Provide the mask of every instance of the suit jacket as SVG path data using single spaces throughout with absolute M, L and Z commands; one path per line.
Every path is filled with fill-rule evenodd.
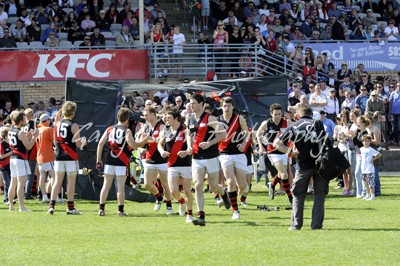
M 128 43 L 121 32 L 116 37 L 116 46 L 122 46 L 129 47 L 134 45 L 134 40 L 130 33 L 128 33 L 129 37 Z

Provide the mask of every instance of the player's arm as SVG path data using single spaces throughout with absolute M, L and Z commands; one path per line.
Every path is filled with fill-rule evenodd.
M 164 131 L 165 130 L 161 131 L 160 136 L 158 140 L 157 148 L 160 154 L 163 158 L 165 158 L 169 156 L 169 152 L 165 151 L 164 147 L 166 142 L 164 137 L 165 133 Z
M 244 149 L 247 144 L 248 141 L 251 136 L 251 134 L 248 130 L 248 128 L 246 120 L 243 116 L 239 116 L 239 122 L 241 129 L 241 133 L 243 137 L 242 139 L 242 143 L 238 144 L 238 147 L 239 151 L 244 152 Z
M 262 137 L 267 127 L 267 121 L 263 121 L 260 126 L 258 130 L 257 131 L 256 136 L 260 152 L 263 153 L 265 153 L 266 152 L 263 146 L 262 141 Z
M 217 120 L 215 116 L 209 116 L 208 122 L 210 127 L 212 127 L 213 128 L 215 133 L 214 135 L 215 137 L 207 143 L 209 143 L 209 146 L 211 146 L 220 142 L 225 138 L 226 138 L 227 134 L 226 130 L 222 124 Z
M 97 151 L 96 162 L 101 164 L 102 166 L 102 156 L 103 150 L 108 138 L 107 129 L 106 129 L 101 138 L 99 142 L 97 147 Z
M 39 133 L 38 129 L 33 130 L 35 131 L 31 130 L 33 131 L 29 134 L 32 136 L 29 140 L 27 134 L 23 130 L 19 131 L 18 137 L 21 141 L 27 150 L 31 150 L 35 143 Z
M 74 123 L 71 128 L 72 133 L 74 137 L 73 138 L 73 142 L 75 142 L 76 146 L 80 149 L 84 147 L 87 143 L 86 138 L 84 137 L 81 138 L 80 136 L 80 132 L 78 124 Z

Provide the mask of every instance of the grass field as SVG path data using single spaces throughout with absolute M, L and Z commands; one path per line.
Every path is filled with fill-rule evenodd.
M 248 198 L 249 207 L 241 209 L 241 220 L 231 221 L 231 210 L 219 209 L 215 204 L 211 194 L 207 194 L 206 211 L 207 226 L 197 227 L 185 223 L 185 217 L 165 215 L 165 204 L 158 213 L 153 213 L 153 204 L 143 203 L 127 202 L 125 207 L 128 217 L 117 217 L 116 212 L 117 205 L 115 201 L 106 204 L 107 217 L 97 217 L 98 202 L 84 201 L 77 201 L 76 206 L 83 214 L 79 216 L 65 216 L 66 206 L 56 205 L 56 213 L 52 216 L 46 215 L 47 206 L 36 201 L 28 201 L 26 205 L 31 209 L 32 213 L 9 212 L 4 204 L 0 209 L 0 228 L 2 232 L 1 265 L 188 265 L 400 265 L 400 204 L 399 197 L 400 177 L 384 177 L 381 182 L 384 195 L 373 201 L 368 202 L 349 197 L 338 196 L 339 191 L 332 189 L 335 184 L 331 182 L 331 190 L 326 202 L 326 216 L 323 230 L 314 231 L 310 229 L 312 196 L 307 198 L 305 213 L 305 225 L 301 231 L 288 231 L 291 212 L 284 209 L 287 204 L 287 196 L 277 196 L 273 202 L 268 198 L 264 184 L 256 184 Z M 281 211 L 257 211 L 256 205 L 281 206 Z M 179 210 L 174 203 L 174 213 Z

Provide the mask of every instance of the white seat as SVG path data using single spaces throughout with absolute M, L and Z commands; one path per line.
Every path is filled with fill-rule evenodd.
M 34 42 L 30 42 L 29 47 L 29 48 L 34 49 L 42 49 L 43 47 L 43 46 L 42 42 L 38 41 L 32 41 Z
M 18 17 L 8 17 L 8 21 L 7 19 L 8 23 L 13 24 L 17 23 L 15 22 L 20 18 Z
M 295 25 L 296 26 L 300 27 L 303 23 L 301 22 L 296 22 Z
M 381 14 L 377 13 L 373 13 L 372 16 L 376 18 L 381 18 Z
M 359 13 L 360 20 L 361 19 L 363 18 L 366 17 L 366 13 Z
M 383 25 L 386 27 L 388 24 L 386 21 L 378 21 L 377 24 L 378 29 L 379 28 Z
M 73 45 L 74 49 L 79 49 L 79 45 L 84 42 L 82 41 L 75 41 Z
M 29 46 L 27 42 L 18 42 L 16 43 L 18 48 L 24 50 L 29 49 Z
M 59 38 L 61 41 L 66 40 L 67 40 L 68 36 L 68 33 L 64 32 L 59 32 L 61 33 L 58 33 Z
M 49 24 L 41 24 L 41 30 L 44 31 L 48 28 L 49 28 Z
M 325 29 L 325 28 L 327 24 L 328 23 L 325 23 L 321 22 L 320 25 L 321 28 Z
M 361 9 L 360 7 L 356 5 L 352 5 L 352 8 L 357 10 L 359 13 Z
M 118 31 L 116 32 L 118 32 L 122 30 L 122 24 L 114 23 L 112 25 L 111 23 L 110 30 L 112 32 Z
M 107 49 L 115 49 L 116 43 L 115 41 L 110 40 L 106 40 L 105 43 L 105 47 L 106 45 Z
M 103 33 L 103 35 L 106 39 L 109 38 L 113 38 L 114 36 L 112 32 L 101 32 L 102 35 Z
M 73 12 L 75 11 L 71 8 L 64 8 L 62 9 L 67 15 L 71 12 Z
M 71 42 L 69 41 L 63 40 L 59 42 L 59 47 L 61 48 L 65 48 L 69 50 L 70 48 L 71 50 L 73 46 Z

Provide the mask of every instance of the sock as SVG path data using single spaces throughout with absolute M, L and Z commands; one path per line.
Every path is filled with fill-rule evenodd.
M 204 219 L 205 218 L 205 214 L 204 211 L 199 211 L 198 214 L 198 218 Z
M 105 203 L 101 204 L 99 204 L 99 209 L 104 211 L 105 209 Z
M 192 210 L 188 210 L 187 213 L 187 215 L 193 215 L 193 211 Z
M 281 180 L 278 176 L 279 175 L 276 175 L 271 183 L 272 187 L 275 187 L 279 182 L 280 184 Z
M 161 182 L 158 178 L 157 181 L 156 186 L 160 194 L 163 194 L 163 188 L 161 184 Z
M 50 199 L 51 195 L 51 193 L 46 193 L 48 198 Z
M 172 207 L 172 204 L 170 199 L 169 201 L 165 201 L 166 203 L 166 207 Z
M 240 200 L 241 202 L 245 202 L 247 198 L 246 196 L 242 195 L 241 194 Z
M 231 192 L 228 192 L 229 197 L 231 204 L 233 210 L 238 210 L 237 199 L 237 192 L 235 191 Z
M 289 179 L 282 179 L 282 182 L 283 188 L 286 193 L 288 197 L 290 202 L 292 203 L 292 201 L 293 197 L 291 192 L 290 187 Z
M 180 204 L 185 204 L 185 200 L 182 196 L 179 201 Z
M 124 205 L 118 205 L 118 211 L 120 212 L 124 212 Z
M 215 193 L 214 196 L 215 199 L 219 198 L 221 196 L 217 193 Z
M 228 198 L 228 194 L 225 192 L 222 196 L 223 199 L 227 199 Z
M 162 197 L 161 193 L 159 193 L 154 196 L 158 199 L 156 200 L 160 202 L 161 200 L 162 202 L 163 197 Z
M 54 208 L 56 203 L 56 200 L 51 200 L 50 204 L 50 208 Z
M 179 184 L 179 191 L 183 191 L 183 185 L 181 184 Z
M 63 194 L 59 193 L 58 196 L 61 200 L 62 199 L 62 195 Z
M 67 203 L 69 211 L 70 210 L 74 210 L 75 209 L 74 206 L 74 201 L 68 201 Z

